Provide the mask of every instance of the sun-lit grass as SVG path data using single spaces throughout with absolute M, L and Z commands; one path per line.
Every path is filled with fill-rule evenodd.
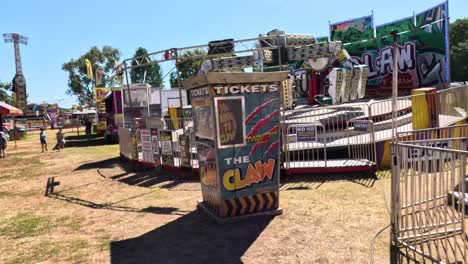
M 23 250 L 19 252 L 16 256 L 9 260 L 4 264 L 28 264 L 37 263 L 58 257 L 62 250 L 60 244 L 52 242 L 45 240 L 40 240 L 39 242 L 34 244 L 27 250 Z
M 21 238 L 35 236 L 43 234 L 48 232 L 54 228 L 57 225 L 45 217 L 38 216 L 31 212 L 24 213 L 20 213 L 13 217 L 0 222 L 0 236 L 6 236 L 12 238 Z

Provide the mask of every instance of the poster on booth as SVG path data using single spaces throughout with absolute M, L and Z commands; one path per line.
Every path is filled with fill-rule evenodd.
M 173 147 L 173 140 L 172 131 L 166 130 L 160 130 L 159 132 L 159 136 L 161 144 L 161 164 L 163 165 L 170 166 L 174 166 Z
M 147 163 L 153 163 L 154 161 L 153 150 L 153 146 L 151 137 L 151 133 L 150 129 L 140 129 L 139 132 L 141 148 L 142 156 L 141 154 L 141 159 L 140 161 Z
M 226 148 L 240 146 L 245 146 L 245 128 L 244 119 L 245 117 L 243 112 L 244 106 L 244 96 L 231 96 L 229 97 L 219 97 L 215 98 L 216 128 L 218 148 Z
M 214 140 L 214 120 L 213 116 L 212 102 L 210 98 L 210 89 L 207 87 L 203 87 L 201 88 L 193 89 L 190 91 L 191 95 L 192 109 L 192 114 L 194 125 L 195 132 L 196 136 L 200 138 Z
M 224 200 L 239 197 L 244 197 L 276 191 L 278 187 L 278 159 L 280 139 L 279 134 L 279 110 L 280 106 L 279 93 L 279 83 L 259 83 L 255 84 L 223 85 L 213 87 L 216 94 L 223 97 L 216 97 L 216 124 L 218 151 L 218 175 L 220 175 L 223 196 Z
M 188 135 L 181 135 L 180 134 L 179 139 L 181 154 L 181 166 L 184 167 L 191 167 L 190 158 L 190 143 L 189 141 L 190 139 Z
M 219 182 L 217 177 L 216 154 L 216 149 L 211 144 L 198 141 L 197 144 L 197 152 L 199 156 L 199 163 L 200 181 L 203 189 L 213 191 L 218 190 Z

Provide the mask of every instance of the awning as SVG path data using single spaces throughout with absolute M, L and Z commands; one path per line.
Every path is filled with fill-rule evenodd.
M 0 114 L 5 115 L 23 115 L 23 111 L 15 107 L 4 102 L 0 102 Z

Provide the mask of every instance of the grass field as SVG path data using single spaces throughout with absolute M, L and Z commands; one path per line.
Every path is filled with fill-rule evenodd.
M 284 210 L 283 214 L 274 218 L 257 218 L 237 223 L 219 225 L 196 209 L 196 201 L 202 197 L 197 177 L 188 175 L 144 170 L 123 162 L 119 158 L 118 145 L 90 145 L 74 135 L 66 142 L 72 145 L 61 152 L 54 152 L 40 153 L 40 143 L 34 138 L 18 143 L 17 148 L 11 143 L 7 151 L 7 158 L 0 161 L 0 263 L 12 264 L 27 263 L 368 263 L 370 255 L 370 241 L 378 231 L 389 223 L 389 216 L 383 198 L 383 189 L 389 202 L 390 188 L 390 173 L 379 173 L 380 182 L 374 177 L 360 177 L 356 175 L 324 175 L 282 179 L 280 205 Z M 385 231 L 376 241 L 375 263 L 389 263 L 389 232 Z M 54 177 L 60 184 L 51 196 L 44 196 L 45 186 L 48 177 Z

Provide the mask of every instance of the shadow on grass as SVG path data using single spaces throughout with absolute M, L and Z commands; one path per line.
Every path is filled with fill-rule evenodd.
M 422 264 L 420 263 L 429 264 L 437 264 L 441 263 L 441 262 L 433 260 L 430 259 L 421 255 L 420 255 L 414 251 L 407 248 L 399 248 L 391 245 L 390 250 L 390 263 L 393 264 Z M 453 264 L 463 264 L 463 262 L 459 261 L 461 262 L 453 262 Z
M 98 169 L 113 168 L 117 166 L 121 165 L 122 161 L 121 158 L 117 157 L 115 157 L 113 158 L 107 159 L 89 163 L 83 164 L 74 169 L 74 171 L 87 170 L 94 169 Z
M 363 173 L 347 173 L 343 174 L 333 174 L 311 175 L 285 175 L 281 177 L 281 183 L 280 190 L 307 190 L 316 189 L 320 188 L 323 184 L 331 182 L 341 181 L 345 181 L 355 183 L 367 188 L 372 188 L 377 180 L 378 180 L 375 174 Z
M 137 237 L 125 240 L 111 242 L 110 248 L 111 264 L 138 263 L 242 263 L 241 258 L 258 237 L 268 225 L 273 217 L 259 217 L 254 219 L 254 221 L 243 221 L 236 223 L 220 225 L 216 223 L 198 209 L 154 230 Z
M 130 162 L 122 158 L 116 157 L 108 159 L 84 164 L 83 164 L 74 169 L 74 171 L 87 170 L 96 169 L 99 175 L 104 178 L 114 180 L 129 185 L 149 188 L 155 185 L 162 184 L 159 188 L 171 189 L 175 188 L 182 184 L 189 183 L 198 183 L 200 178 L 196 175 L 191 173 L 184 173 L 168 171 L 161 169 L 150 169 L 135 163 Z M 117 174 L 105 172 L 105 169 L 112 169 L 115 168 L 120 168 L 121 172 Z M 186 186 L 188 190 L 199 190 L 199 186 Z
M 104 137 L 94 134 L 92 134 L 90 140 L 84 135 L 76 136 L 78 135 L 70 136 L 66 136 L 65 139 L 66 142 L 65 147 L 82 147 L 97 146 L 106 145 L 110 143 Z
M 178 208 L 170 207 L 156 207 L 150 206 L 142 209 L 124 206 L 114 205 L 121 202 L 129 200 L 143 196 L 150 193 L 146 193 L 114 202 L 106 203 L 97 203 L 79 198 L 65 195 L 58 193 L 53 193 L 48 195 L 47 197 L 64 201 L 69 203 L 76 204 L 90 208 L 95 209 L 102 209 L 107 210 L 127 212 L 144 213 L 162 214 L 169 215 L 182 215 L 188 212 L 184 211 L 180 211 Z

